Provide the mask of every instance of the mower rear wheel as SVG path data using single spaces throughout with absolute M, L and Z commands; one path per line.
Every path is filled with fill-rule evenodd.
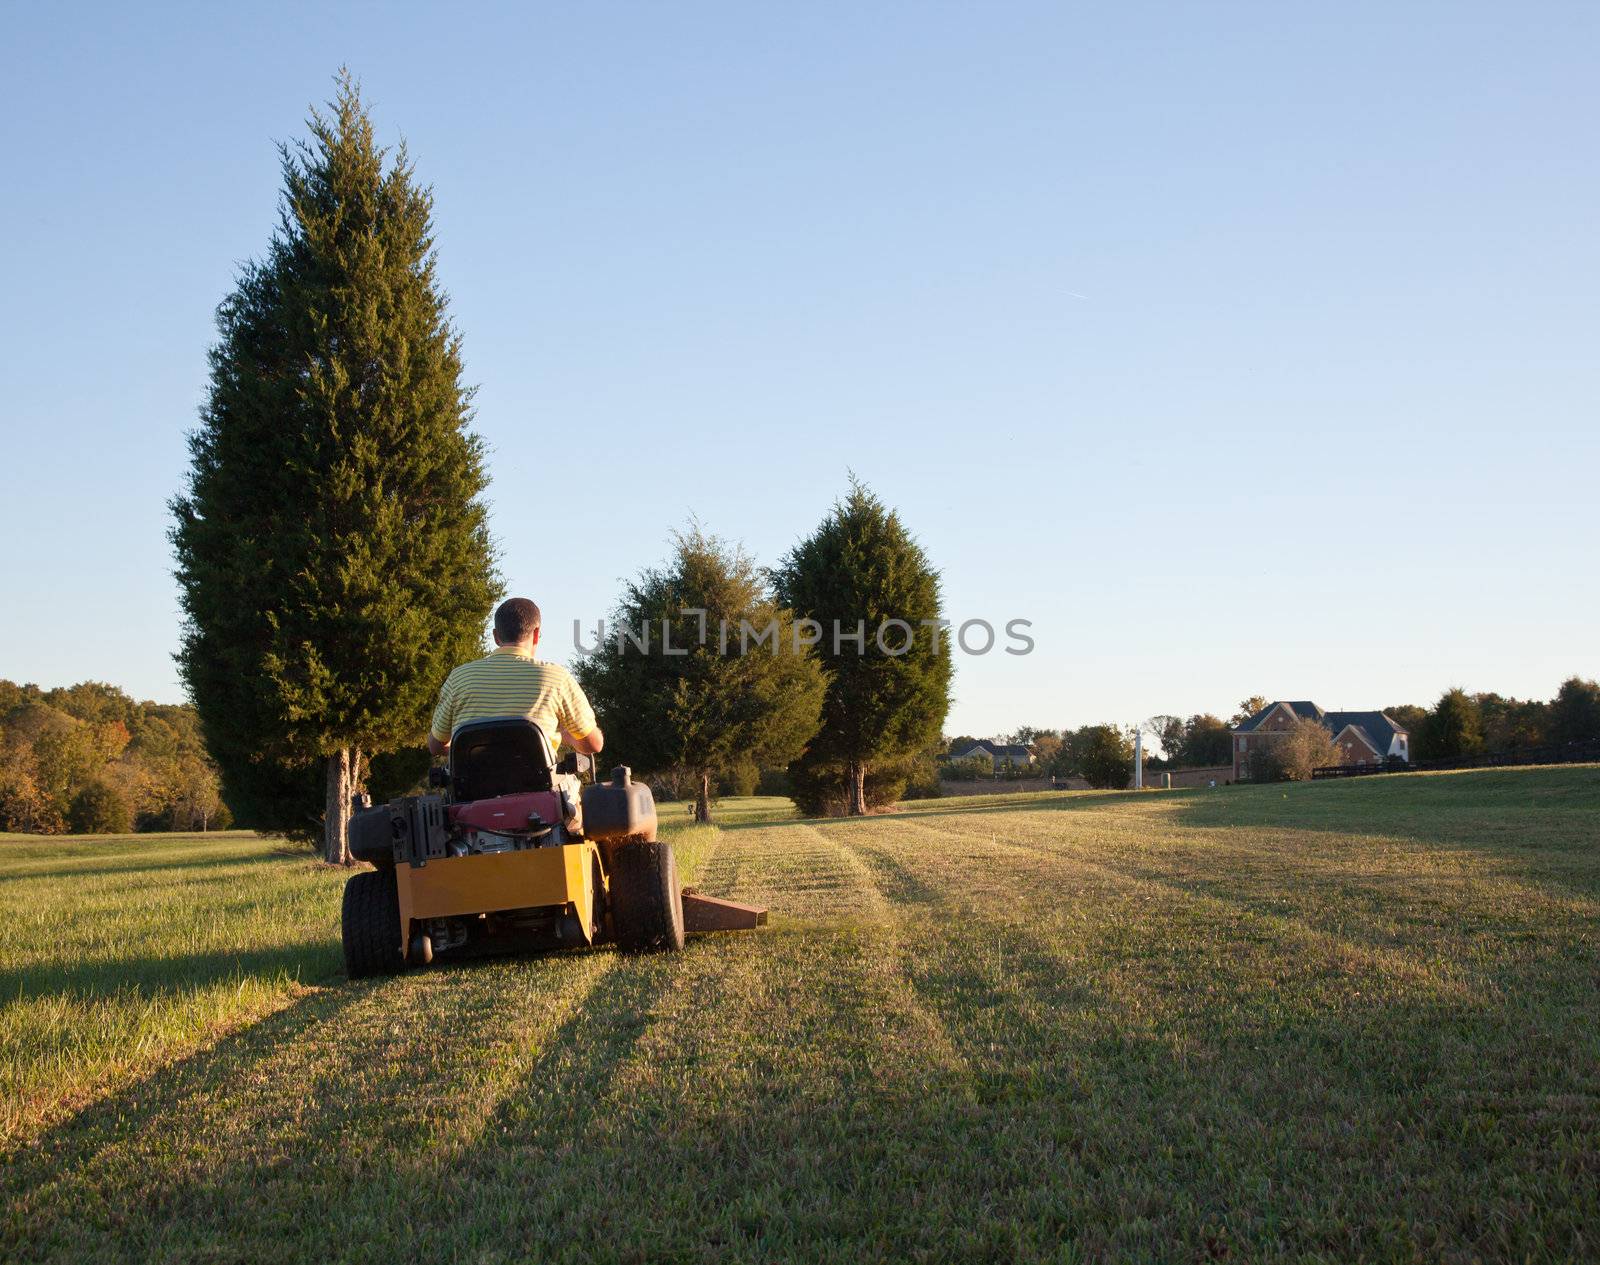
M 684 942 L 683 908 L 674 853 L 669 842 L 628 842 L 614 849 L 611 882 L 612 920 L 617 944 L 626 949 L 681 949 Z
M 351 980 L 398 972 L 406 964 L 400 950 L 401 933 L 396 871 L 391 868 L 358 872 L 347 881 L 342 904 L 342 939 L 347 975 Z

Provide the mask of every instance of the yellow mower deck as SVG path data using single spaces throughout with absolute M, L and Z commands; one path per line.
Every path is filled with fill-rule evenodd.
M 577 917 L 587 943 L 593 944 L 600 930 L 595 913 L 604 903 L 595 900 L 595 883 L 608 884 L 600 852 L 594 843 L 586 842 L 492 854 L 439 858 L 418 867 L 402 862 L 395 866 L 399 903 L 402 956 L 407 952 L 413 921 L 522 909 L 560 906 Z M 767 910 L 702 895 L 690 886 L 682 891 L 684 931 L 688 933 L 751 929 L 767 923 Z
M 577 916 L 587 942 L 592 944 L 599 929 L 595 924 L 595 881 L 605 882 L 596 845 L 586 842 L 492 854 L 435 859 L 416 867 L 403 862 L 395 865 L 399 900 L 402 955 L 409 944 L 412 921 L 538 907 L 565 906 Z

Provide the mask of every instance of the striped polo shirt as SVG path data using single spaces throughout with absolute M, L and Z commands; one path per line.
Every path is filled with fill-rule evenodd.
M 552 747 L 558 744 L 560 731 L 579 739 L 596 728 L 596 719 L 590 703 L 569 670 L 562 665 L 543 662 L 504 645 L 483 658 L 459 665 L 448 675 L 432 719 L 432 736 L 441 743 L 449 740 L 460 726 L 473 721 L 522 716 L 538 724 Z

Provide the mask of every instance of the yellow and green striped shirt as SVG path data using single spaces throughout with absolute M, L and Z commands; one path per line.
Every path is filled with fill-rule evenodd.
M 553 749 L 558 743 L 561 730 L 576 739 L 585 736 L 597 726 L 592 707 L 569 670 L 562 665 L 542 662 L 508 647 L 499 647 L 488 656 L 458 666 L 448 675 L 433 716 L 431 730 L 435 740 L 446 743 L 461 726 L 472 721 L 508 717 L 525 717 L 539 725 Z

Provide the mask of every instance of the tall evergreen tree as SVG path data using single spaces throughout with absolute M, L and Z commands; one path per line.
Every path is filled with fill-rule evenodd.
M 1600 684 L 1575 676 L 1562 683 L 1556 697 L 1549 706 L 1549 731 L 1551 742 L 1566 743 L 1600 739 Z
M 1428 758 L 1448 759 L 1472 755 L 1482 751 L 1484 745 L 1481 714 L 1477 700 L 1458 687 L 1445 691 L 1424 723 L 1425 754 Z
M 280 148 L 284 183 L 279 226 L 263 259 L 244 266 L 235 290 L 219 307 L 209 394 L 190 442 L 192 465 L 186 492 L 173 500 L 173 539 L 187 627 L 178 659 L 230 802 L 249 825 L 313 833 L 320 817 L 326 858 L 344 863 L 350 800 L 371 754 L 416 744 L 435 692 L 452 665 L 481 651 L 482 630 L 497 587 L 482 495 L 487 483 L 480 440 L 469 431 L 471 391 L 463 386 L 460 342 L 436 279 L 429 190 L 418 185 L 403 145 L 392 158 L 378 146 L 355 83 L 342 71 L 330 114 L 312 111 L 309 140 Z
M 867 811 L 866 778 L 872 765 L 895 760 L 937 742 L 948 709 L 951 662 L 948 630 L 940 630 L 941 602 L 937 572 L 893 511 L 853 477 L 849 491 L 816 530 L 787 555 L 775 574 L 777 596 L 783 604 L 821 627 L 817 649 L 830 676 L 821 729 L 808 746 L 802 761 L 810 770 L 836 770 L 843 775 L 846 813 L 859 816 Z
M 579 664 L 578 676 L 601 717 L 626 717 L 626 724 L 608 738 L 607 755 L 652 772 L 680 769 L 692 775 L 697 789 L 696 820 L 710 821 L 710 779 L 746 763 L 764 766 L 782 765 L 797 757 L 816 730 L 826 683 L 814 655 L 802 645 L 797 652 L 793 614 L 774 603 L 753 563 L 740 551 L 694 528 L 674 537 L 674 559 L 665 567 L 649 570 L 628 587 L 598 650 Z

